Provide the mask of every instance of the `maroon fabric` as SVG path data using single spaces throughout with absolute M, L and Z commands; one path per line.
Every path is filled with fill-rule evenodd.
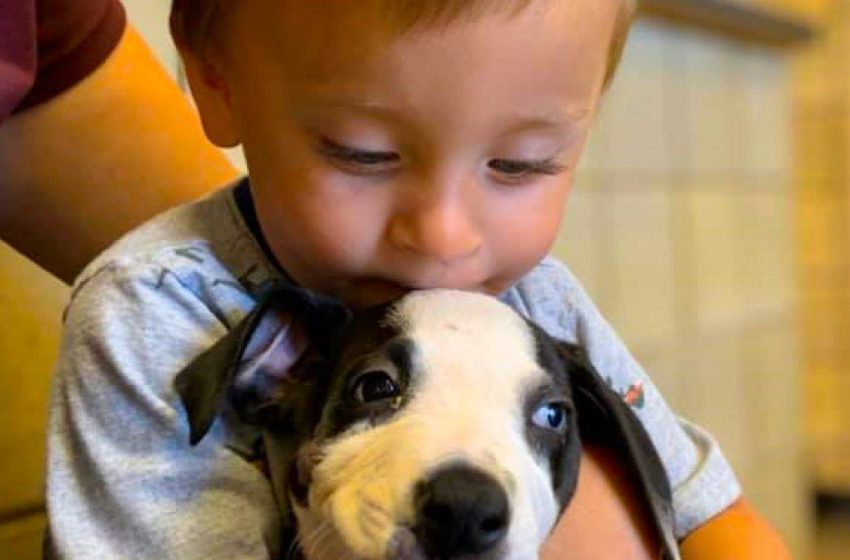
M 36 64 L 36 26 L 34 2 L 26 0 L 0 0 L 0 124 L 31 88 L 34 80 Z
M 85 77 L 101 64 L 119 41 L 125 25 L 125 14 L 119 0 L 0 0 L 0 123 L 11 114 L 44 102 L 64 91 Z

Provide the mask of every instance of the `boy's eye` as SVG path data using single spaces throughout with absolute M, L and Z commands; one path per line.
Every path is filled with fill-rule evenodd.
M 522 160 L 500 159 L 493 159 L 488 162 L 488 167 L 492 170 L 504 176 L 509 180 L 514 180 L 521 179 L 536 175 L 555 175 L 559 174 L 565 170 L 565 166 L 551 159 L 539 160 Z
M 400 161 L 400 156 L 394 152 L 362 150 L 333 142 L 322 137 L 319 150 L 323 155 L 345 166 L 348 170 L 372 172 L 389 169 Z

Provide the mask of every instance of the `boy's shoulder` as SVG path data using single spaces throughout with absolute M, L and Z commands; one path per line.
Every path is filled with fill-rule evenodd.
M 276 272 L 246 225 L 234 200 L 234 187 L 228 187 L 196 201 L 176 207 L 157 216 L 133 230 L 117 241 L 86 267 L 74 283 L 71 294 L 71 307 L 85 291 L 98 292 L 91 297 L 101 298 L 110 290 L 126 291 L 128 285 L 138 284 L 161 285 L 166 278 L 185 289 L 188 295 L 211 305 L 219 293 L 231 291 L 248 293 L 274 276 Z M 94 290 L 87 289 L 93 284 L 97 286 Z
M 75 291 L 106 269 L 145 270 L 165 267 L 176 273 L 196 273 L 208 267 L 211 271 L 222 269 L 231 272 L 237 279 L 249 269 L 273 268 L 247 226 L 234 200 L 235 186 L 229 186 L 198 200 L 167 210 L 129 232 L 110 246 L 86 267 L 74 282 Z
M 547 257 L 528 273 L 504 295 L 503 299 L 523 314 L 554 336 L 571 340 L 575 338 L 575 323 L 578 315 L 596 310 L 581 284 L 565 264 L 553 257 Z
M 515 287 L 529 295 L 543 295 L 558 292 L 578 292 L 582 290 L 580 282 L 563 262 L 552 256 L 547 256 L 533 269 L 523 277 Z

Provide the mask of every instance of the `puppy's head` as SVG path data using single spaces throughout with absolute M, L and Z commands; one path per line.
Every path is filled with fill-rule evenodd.
M 457 291 L 415 292 L 391 304 L 352 314 L 338 303 L 290 287 L 270 293 L 241 325 L 179 375 L 177 385 L 189 414 L 193 442 L 200 441 L 226 398 L 245 420 L 264 427 L 273 483 L 291 530 L 296 525 L 302 551 L 311 560 L 340 557 L 370 559 L 533 558 L 575 490 L 581 452 L 579 422 L 621 442 L 662 531 L 669 532 L 669 491 L 661 466 L 646 435 L 619 398 L 600 381 L 578 347 L 555 341 L 494 298 Z

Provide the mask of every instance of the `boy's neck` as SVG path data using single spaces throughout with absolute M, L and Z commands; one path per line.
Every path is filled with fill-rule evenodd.
M 257 242 L 266 258 L 283 278 L 287 282 L 293 285 L 297 284 L 281 265 L 279 261 L 274 254 L 264 235 L 258 219 L 251 190 L 249 177 L 245 176 L 236 186 L 233 190 L 233 198 L 237 208 L 250 233 Z

